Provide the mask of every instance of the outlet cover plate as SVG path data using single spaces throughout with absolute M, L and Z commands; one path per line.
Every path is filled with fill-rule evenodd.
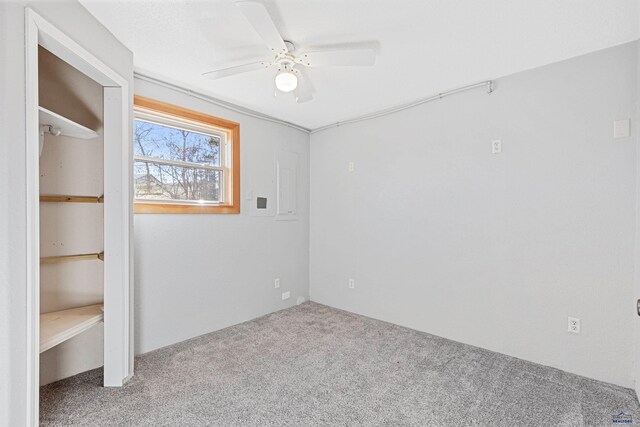
M 282 293 L 282 299 L 283 301 L 289 299 L 290 297 L 290 291 L 287 291 Z
M 580 333 L 580 319 L 572 317 L 568 317 L 568 332 L 578 334 Z
M 501 153 L 502 149 L 502 141 L 498 139 L 499 140 L 493 140 L 492 143 L 492 153 L 495 154 Z
M 630 136 L 630 120 L 628 119 L 623 119 L 625 120 L 620 120 L 614 121 L 614 138 L 616 139 L 621 138 L 625 138 Z

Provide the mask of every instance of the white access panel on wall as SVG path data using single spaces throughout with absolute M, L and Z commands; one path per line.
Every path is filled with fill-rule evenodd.
M 297 219 L 297 202 L 296 198 L 297 192 L 298 160 L 298 154 L 293 152 L 288 152 L 282 151 L 278 153 L 277 162 L 277 213 L 276 218 L 282 220 L 293 220 Z

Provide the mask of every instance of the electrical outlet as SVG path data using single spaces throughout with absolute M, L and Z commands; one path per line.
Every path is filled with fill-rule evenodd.
M 350 172 L 354 172 L 355 170 L 355 163 L 352 161 L 348 163 L 348 171 Z
M 501 140 L 493 140 L 492 143 L 492 153 L 494 154 L 501 153 L 502 145 Z
M 622 120 L 614 121 L 614 135 L 613 135 L 615 139 L 621 138 L 625 138 L 630 136 L 630 120 L 628 119 L 624 119 L 626 120 Z
M 348 285 L 349 289 L 354 289 L 355 287 L 355 280 L 353 279 L 349 279 L 348 281 Z
M 286 291 L 288 292 L 283 292 L 282 295 L 282 300 L 286 300 L 290 298 L 290 291 Z
M 276 289 L 280 288 L 280 278 L 276 278 L 274 281 L 274 288 Z
M 573 333 L 579 334 L 580 332 L 580 319 L 571 317 L 568 317 L 568 332 Z

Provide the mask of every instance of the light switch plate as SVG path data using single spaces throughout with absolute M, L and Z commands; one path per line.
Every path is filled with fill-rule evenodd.
M 616 139 L 621 138 L 625 138 L 630 136 L 630 119 L 620 120 L 614 121 L 614 138 Z

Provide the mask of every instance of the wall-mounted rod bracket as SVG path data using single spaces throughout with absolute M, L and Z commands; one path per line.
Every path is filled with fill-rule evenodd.
M 487 94 L 489 94 L 493 93 L 494 89 L 493 82 L 494 81 L 491 80 L 487 81 Z
M 45 133 L 48 133 L 55 136 L 59 136 L 62 133 L 60 129 L 51 125 L 40 125 L 39 142 L 39 152 L 40 156 L 42 155 Z

